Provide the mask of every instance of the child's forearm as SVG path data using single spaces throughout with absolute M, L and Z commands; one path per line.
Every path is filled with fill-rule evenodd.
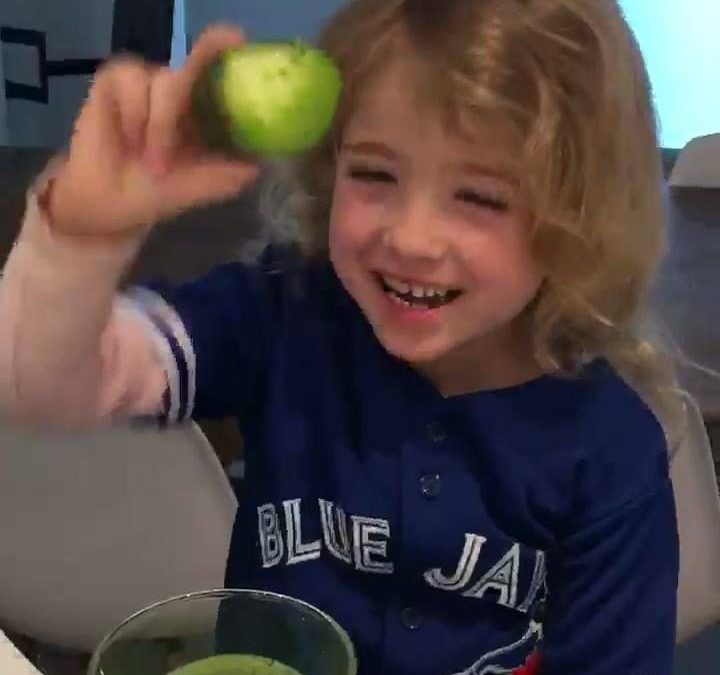
M 0 406 L 10 414 L 31 423 L 72 428 L 90 425 L 117 417 L 154 414 L 160 411 L 167 380 L 153 345 L 151 334 L 140 316 L 124 310 L 115 298 L 116 286 L 141 244 L 141 237 L 112 242 L 84 241 L 56 234 L 36 196 L 31 195 L 22 231 L 6 264 L 0 288 Z

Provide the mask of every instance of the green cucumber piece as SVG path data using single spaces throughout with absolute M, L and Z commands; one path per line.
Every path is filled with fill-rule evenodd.
M 193 98 L 193 111 L 203 140 L 211 149 L 269 156 L 285 156 L 298 154 L 316 145 L 329 130 L 336 112 L 342 88 L 342 79 L 333 61 L 323 52 L 299 42 L 291 43 L 255 43 L 224 52 L 197 82 Z

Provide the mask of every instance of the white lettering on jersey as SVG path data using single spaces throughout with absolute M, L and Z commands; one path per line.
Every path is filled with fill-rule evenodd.
M 291 565 L 319 558 L 321 554 L 321 541 L 317 540 L 306 543 L 302 543 L 301 506 L 301 499 L 285 500 L 283 503 L 284 508 L 287 533 L 287 544 L 288 554 L 287 565 Z
M 284 546 L 283 539 L 280 532 L 277 511 L 274 505 L 270 503 L 262 506 L 258 507 L 258 527 L 262 559 L 264 568 L 269 568 L 279 564 L 283 557 L 284 553 Z
M 545 584 L 546 580 L 546 566 L 545 553 L 542 551 L 536 551 L 536 558 L 532 581 L 528 594 L 524 601 L 518 606 L 518 610 L 527 613 L 532 606 L 538 594 Z
M 439 589 L 449 591 L 457 591 L 465 587 L 469 582 L 475 570 L 483 545 L 487 540 L 486 538 L 475 534 L 465 533 L 465 545 L 455 572 L 451 577 L 446 577 L 440 568 L 436 568 L 425 572 L 424 577 L 427 583 L 432 586 Z
M 342 508 L 336 506 L 330 501 L 319 499 L 324 543 L 329 552 L 335 557 L 349 564 L 352 564 L 352 555 L 348 532 L 348 525 L 346 515 Z
M 391 527 L 388 520 L 361 516 L 347 516 L 344 510 L 330 501 L 319 498 L 317 505 L 323 537 L 312 541 L 303 541 L 302 518 L 302 499 L 285 500 L 281 511 L 272 503 L 257 507 L 259 542 L 263 568 L 270 568 L 282 563 L 293 565 L 318 559 L 323 555 L 323 548 L 334 558 L 354 567 L 360 572 L 386 575 L 395 573 L 394 563 L 388 558 L 388 547 L 391 536 Z M 526 613 L 532 608 L 546 583 L 546 559 L 543 551 L 536 551 L 533 575 L 528 587 L 523 581 L 522 589 L 528 588 L 526 597 L 519 603 L 518 595 L 520 583 L 521 547 L 517 542 L 488 570 L 488 561 L 480 561 L 488 539 L 480 534 L 465 533 L 464 545 L 454 570 L 446 574 L 441 567 L 430 569 L 422 575 L 428 585 L 440 590 L 457 593 L 470 598 L 484 598 L 489 591 L 496 591 L 498 604 Z M 473 577 L 480 579 L 474 583 Z
M 500 595 L 497 603 L 510 608 L 516 608 L 518 579 L 520 560 L 520 546 L 517 542 L 475 585 L 462 594 L 467 597 L 481 598 L 488 590 L 493 589 L 499 591 Z
M 387 541 L 390 536 L 390 527 L 388 521 L 382 519 L 352 516 L 355 566 L 357 570 L 366 572 L 382 574 L 393 574 L 394 566 L 392 562 L 381 562 L 377 558 L 387 558 Z

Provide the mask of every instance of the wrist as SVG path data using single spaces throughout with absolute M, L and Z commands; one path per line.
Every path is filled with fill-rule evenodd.
M 120 231 L 103 232 L 95 229 L 96 224 L 83 221 L 82 208 L 73 205 L 72 192 L 66 189 L 67 157 L 59 156 L 51 161 L 36 183 L 32 191 L 37 207 L 53 237 L 69 243 L 84 246 L 111 247 L 124 245 L 142 238 L 146 229 L 141 227 Z

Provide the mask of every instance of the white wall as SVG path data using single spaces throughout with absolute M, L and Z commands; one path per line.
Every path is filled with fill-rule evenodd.
M 175 0 L 174 6 L 173 29 L 173 34 L 171 48 L 171 56 L 170 63 L 172 67 L 177 67 L 183 62 L 186 55 L 187 48 L 186 39 L 186 12 L 184 0 Z
M 661 124 L 661 140 L 664 147 L 682 147 L 689 140 L 696 136 L 720 132 L 720 0 L 621 0 L 626 16 L 636 35 L 645 56 L 654 89 L 655 100 Z
M 241 24 L 252 40 L 284 40 L 298 38 L 312 40 L 324 20 L 345 3 L 345 0 L 184 0 L 186 7 L 186 22 L 188 35 L 193 39 L 211 21 L 226 20 Z
M 0 0 L 0 25 L 46 32 L 47 60 L 68 58 L 98 58 L 110 52 L 114 3 L 110 0 Z M 78 109 L 87 94 L 89 77 L 73 76 L 51 79 L 49 87 L 49 105 L 14 99 L 7 101 L 6 108 L 8 136 L 11 144 L 25 146 L 57 146 L 63 144 L 69 136 Z M 1 47 L 5 78 L 31 85 L 39 83 L 38 51 L 28 47 L 7 44 Z

